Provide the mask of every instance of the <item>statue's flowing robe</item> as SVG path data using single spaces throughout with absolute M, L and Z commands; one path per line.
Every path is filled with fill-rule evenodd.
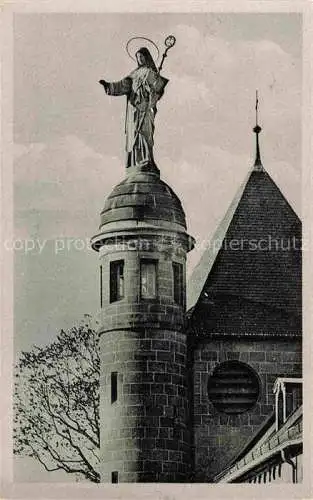
M 127 166 L 131 166 L 148 162 L 153 162 L 154 126 L 154 121 L 157 109 L 156 106 L 157 101 L 161 98 L 168 80 L 162 77 L 151 68 L 144 66 L 140 66 L 128 76 L 120 81 L 107 83 L 105 89 L 107 94 L 116 96 L 127 95 L 127 106 L 125 124 L 127 161 Z

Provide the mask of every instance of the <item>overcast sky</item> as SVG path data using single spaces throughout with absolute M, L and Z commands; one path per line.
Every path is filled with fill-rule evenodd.
M 97 253 L 86 249 L 88 239 L 97 232 L 101 208 L 112 187 L 124 178 L 124 135 L 125 97 L 107 97 L 98 82 L 100 78 L 115 80 L 125 76 L 135 67 L 125 50 L 126 40 L 135 35 L 146 35 L 158 44 L 162 53 L 164 38 L 173 33 L 178 40 L 165 61 L 163 73 L 170 80 L 160 104 L 156 120 L 155 155 L 162 177 L 180 197 L 186 212 L 189 233 L 197 239 L 198 247 L 190 255 L 189 272 L 197 262 L 205 245 L 221 220 L 236 191 L 253 163 L 254 156 L 255 90 L 259 89 L 259 117 L 263 130 L 260 138 L 263 164 L 300 216 L 301 120 L 301 16 L 296 14 L 54 14 L 16 14 L 14 29 L 14 128 L 15 154 L 14 175 L 15 239 L 33 239 L 35 249 L 26 253 L 23 249 L 15 251 L 15 346 L 17 350 L 30 348 L 32 344 L 49 342 L 60 328 L 70 326 L 85 313 L 95 314 L 99 305 L 98 258 Z

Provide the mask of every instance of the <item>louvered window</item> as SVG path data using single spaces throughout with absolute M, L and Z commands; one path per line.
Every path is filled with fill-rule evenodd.
M 260 390 L 260 385 L 258 376 L 252 368 L 246 364 L 238 361 L 227 361 L 220 364 L 214 369 L 213 373 L 209 379 L 208 386 L 208 396 L 214 406 L 221 412 L 228 414 L 240 414 L 252 408 L 258 399 Z

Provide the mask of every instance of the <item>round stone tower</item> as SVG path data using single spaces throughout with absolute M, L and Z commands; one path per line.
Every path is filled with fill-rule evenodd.
M 161 180 L 159 171 L 154 164 L 126 168 L 126 178 L 115 187 L 107 199 L 101 214 L 100 230 L 92 239 L 92 247 L 100 254 L 100 285 L 102 318 L 100 330 L 101 375 L 100 382 L 101 472 L 101 482 L 179 482 L 188 481 L 190 454 L 190 442 L 188 428 L 187 347 L 184 319 L 186 304 L 186 254 L 194 247 L 194 240 L 187 234 L 185 216 L 179 199 L 168 185 Z

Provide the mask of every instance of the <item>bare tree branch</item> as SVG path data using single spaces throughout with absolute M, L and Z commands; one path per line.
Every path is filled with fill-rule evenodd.
M 99 358 L 97 334 L 87 325 L 81 325 L 66 332 L 62 330 L 56 341 L 46 347 L 34 347 L 33 351 L 22 353 L 16 368 L 14 411 L 14 447 L 15 453 L 32 456 L 49 472 L 63 470 L 68 473 L 77 473 L 94 482 L 99 482 L 99 474 L 95 471 L 99 458 L 98 453 L 100 441 L 99 414 Z

